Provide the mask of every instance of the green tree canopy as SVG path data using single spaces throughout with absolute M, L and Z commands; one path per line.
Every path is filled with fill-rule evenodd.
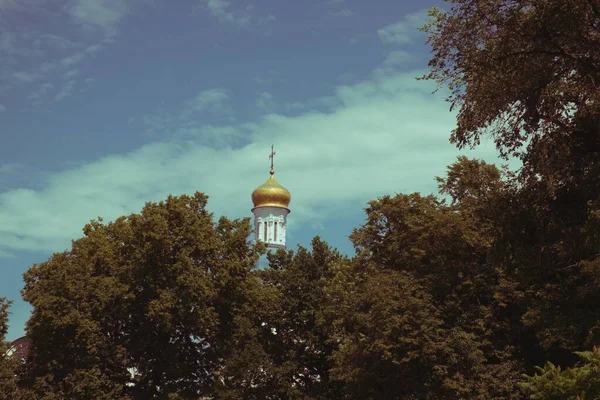
M 524 375 L 525 381 L 520 385 L 531 400 L 591 400 L 600 398 L 600 353 L 597 347 L 593 347 L 592 351 L 576 352 L 580 359 L 580 361 L 577 366 L 563 370 L 548 361 L 543 367 L 536 367 L 536 373 L 532 376 Z
M 207 197 L 197 193 L 193 196 L 170 197 L 164 202 L 146 204 L 141 213 L 119 218 L 108 225 L 95 220 L 84 228 L 85 237 L 73 242 L 72 250 L 53 255 L 48 261 L 33 267 L 25 274 L 24 298 L 34 306 L 33 314 L 26 325 L 33 356 L 28 361 L 24 382 L 36 390 L 40 398 L 151 399 L 176 395 L 180 398 L 197 398 L 227 381 L 230 372 L 223 361 L 244 349 L 246 342 L 252 339 L 252 331 L 260 327 L 260 310 L 265 308 L 258 290 L 258 283 L 251 274 L 258 255 L 248 242 L 250 226 L 248 219 L 231 221 L 222 217 L 216 224 L 205 208 Z
M 572 351 L 594 345 L 598 339 L 598 311 L 592 306 L 599 297 L 598 288 L 589 282 L 596 281 L 600 244 L 600 94 L 597 86 L 600 75 L 600 3 L 596 0 L 451 0 L 449 12 L 431 10 L 432 21 L 422 29 L 427 33 L 434 54 L 430 62 L 431 72 L 424 77 L 449 88 L 451 108 L 458 108 L 457 125 L 450 138 L 460 147 L 477 145 L 484 134 L 493 136 L 501 155 L 519 155 L 524 164 L 515 178 L 510 193 L 497 203 L 496 223 L 497 229 L 493 242 L 493 261 L 511 280 L 514 287 L 513 326 L 520 324 L 525 343 L 531 347 L 521 355 L 529 367 L 549 358 L 561 363 L 572 363 Z M 537 347 L 528 337 L 536 337 Z
M 434 8 L 431 12 L 433 19 L 423 30 L 428 34 L 434 57 L 430 61 L 431 72 L 424 77 L 434 80 L 450 89 L 449 102 L 459 111 L 456 129 L 452 132 L 452 140 L 461 147 L 478 144 L 483 133 L 492 133 L 501 154 L 513 154 L 529 141 L 529 155 L 525 158 L 532 166 L 553 165 L 553 170 L 580 145 L 582 153 L 600 151 L 600 93 L 597 86 L 600 78 L 600 4 L 595 0 L 450 0 L 451 9 L 446 14 Z M 568 151 L 553 155 L 549 151 L 559 149 Z
M 510 322 L 506 309 L 508 284 L 501 268 L 489 261 L 497 229 L 495 208 L 510 191 L 510 185 L 504 181 L 507 174 L 482 161 L 461 158 L 448 169 L 447 177 L 438 179 L 442 193 L 451 195 L 452 205 L 434 196 L 422 196 L 418 194 L 385 196 L 368 204 L 366 224 L 353 231 L 351 238 L 358 252 L 351 271 L 336 277 L 332 287 L 340 287 L 344 312 L 340 313 L 337 321 L 340 349 L 334 355 L 336 376 L 353 386 L 358 398 L 398 398 L 491 399 L 505 399 L 516 395 L 519 365 L 512 359 L 514 344 L 510 339 Z
M 6 335 L 8 331 L 8 321 L 9 313 L 8 309 L 12 303 L 5 298 L 0 298 L 0 393 L 11 398 L 17 398 L 17 375 L 18 361 L 9 354 L 10 347 L 8 342 L 6 342 Z

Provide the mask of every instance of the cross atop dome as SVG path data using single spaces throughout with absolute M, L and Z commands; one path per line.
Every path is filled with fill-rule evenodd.
M 271 148 L 271 154 L 269 155 L 270 161 L 271 159 L 270 174 L 273 175 L 274 173 L 274 157 L 276 153 L 275 153 L 274 149 L 274 145 L 272 145 Z

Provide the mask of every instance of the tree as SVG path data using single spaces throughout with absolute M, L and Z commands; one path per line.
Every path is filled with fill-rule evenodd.
M 108 225 L 94 220 L 84 228 L 84 237 L 73 242 L 72 250 L 53 255 L 47 262 L 32 267 L 25 275 L 24 299 L 33 305 L 33 313 L 26 327 L 32 351 L 22 385 L 35 388 L 39 398 L 102 399 L 132 399 L 169 398 L 194 399 L 214 392 L 230 376 L 225 360 L 244 349 L 261 323 L 252 310 L 267 308 L 261 302 L 260 289 L 251 272 L 258 257 L 257 252 L 247 241 L 250 231 L 249 219 L 231 221 L 223 217 L 216 224 L 205 208 L 207 196 L 197 193 L 193 196 L 169 197 L 164 203 L 147 203 L 141 213 L 119 218 Z
M 5 341 L 8 330 L 8 325 L 9 309 L 11 302 L 4 298 L 0 298 L 0 393 L 10 398 L 17 398 L 17 375 L 18 361 L 9 354 L 9 344 Z
M 600 296 L 597 289 L 588 282 L 595 279 L 600 246 L 600 93 L 598 86 L 600 75 L 600 3 L 596 0 L 454 0 L 448 13 L 431 10 L 432 20 L 422 29 L 428 33 L 433 55 L 430 62 L 431 72 L 424 77 L 450 89 L 449 103 L 458 110 L 457 124 L 450 139 L 460 147 L 478 145 L 483 134 L 492 135 L 502 156 L 520 156 L 523 165 L 516 177 L 511 196 L 506 197 L 497 224 L 500 228 L 494 242 L 494 262 L 516 282 L 521 301 L 513 305 L 520 310 L 522 331 L 536 335 L 530 350 L 521 354 L 529 367 L 549 358 L 570 364 L 573 350 L 594 344 L 598 337 L 598 311 L 591 306 Z
M 337 310 L 330 310 L 335 331 L 330 341 L 338 345 L 338 349 L 332 354 L 333 367 L 331 371 L 334 378 L 343 382 L 348 399 L 408 398 L 419 395 L 426 397 L 433 391 L 431 386 L 438 353 L 443 351 L 441 327 L 443 323 L 439 312 L 433 304 L 431 297 L 415 278 L 408 273 L 396 271 L 383 271 L 372 268 L 361 271 L 356 267 L 346 267 L 336 277 L 329 289 L 330 294 L 336 301 Z
M 418 194 L 385 196 L 368 204 L 366 224 L 352 232 L 351 238 L 357 251 L 355 269 L 364 279 L 342 286 L 354 288 L 346 303 L 347 309 L 341 314 L 340 351 L 336 354 L 338 377 L 358 386 L 355 391 L 366 390 L 357 398 L 387 398 L 394 393 L 398 398 L 491 399 L 516 398 L 519 364 L 513 360 L 514 343 L 510 339 L 510 318 L 506 303 L 510 301 L 511 285 L 501 268 L 489 261 L 497 231 L 495 206 L 511 191 L 510 185 L 502 180 L 505 174 L 484 162 L 461 158 L 449 168 L 448 177 L 439 178 L 441 193 L 451 195 L 452 205 L 432 196 L 424 197 Z M 380 362 L 390 363 L 385 368 Z
M 429 63 L 432 71 L 423 78 L 434 80 L 450 89 L 449 103 L 458 109 L 457 127 L 452 134 L 452 140 L 461 147 L 478 144 L 482 134 L 487 132 L 493 134 L 499 151 L 503 154 L 518 154 L 521 147 L 529 142 L 524 159 L 527 165 L 541 173 L 545 166 L 559 167 L 560 161 L 573 155 L 573 151 L 583 154 L 598 152 L 600 143 L 600 94 L 597 87 L 600 76 L 600 3 L 596 0 L 449 0 L 453 8 L 445 14 L 434 8 L 430 13 L 432 20 L 423 29 L 428 35 L 434 56 Z M 548 151 L 553 149 L 567 150 L 554 155 Z
M 278 379 L 277 388 L 273 387 L 274 398 L 324 399 L 343 398 L 342 385 L 331 377 L 332 364 L 330 359 L 338 344 L 331 342 L 331 327 L 325 315 L 329 302 L 327 287 L 339 266 L 348 263 L 347 259 L 340 254 L 317 236 L 311 242 L 311 251 L 300 246 L 297 252 L 283 251 L 268 255 L 270 268 L 258 273 L 264 285 L 277 291 L 277 310 L 265 324 L 262 341 L 273 363 Z
M 564 370 L 547 361 L 544 367 L 536 367 L 536 372 L 533 376 L 523 375 L 525 381 L 520 385 L 531 400 L 590 400 L 600 398 L 600 353 L 597 347 L 593 347 L 592 351 L 578 352 L 574 353 L 580 358 L 580 362 L 577 366 Z

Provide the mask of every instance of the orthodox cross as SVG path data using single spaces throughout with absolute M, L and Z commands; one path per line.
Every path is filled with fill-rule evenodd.
M 273 171 L 274 163 L 274 157 L 276 153 L 274 151 L 274 147 L 272 144 L 271 149 L 271 155 L 270 153 L 269 158 L 271 161 L 271 171 Z

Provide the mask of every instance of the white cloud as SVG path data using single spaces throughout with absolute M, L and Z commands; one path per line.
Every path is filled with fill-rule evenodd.
M 115 38 L 120 23 L 129 12 L 129 0 L 75 0 L 61 1 L 66 5 L 59 5 L 56 0 L 30 0 L 11 2 L 10 8 L 6 0 L 0 0 L 0 26 L 4 26 L 1 18 L 5 17 L 8 22 L 0 34 L 0 70 L 5 77 L 10 77 L 6 81 L 5 89 L 17 85 L 30 84 L 42 81 L 48 81 L 58 86 L 61 79 L 71 79 L 79 75 L 84 79 L 85 69 L 80 69 L 79 73 L 73 68 L 82 62 L 85 58 L 96 54 Z M 44 88 L 40 91 L 36 90 L 27 97 L 35 103 L 42 103 Z M 60 100 L 68 93 L 69 87 L 59 93 L 55 97 Z M 65 26 L 65 22 L 71 21 L 75 26 Z
M 271 71 L 267 71 L 264 75 L 255 77 L 253 80 L 257 83 L 261 85 L 271 85 L 273 84 L 286 82 L 285 78 L 281 76 L 281 74 L 274 70 L 269 70 Z
M 48 33 L 41 33 L 33 42 L 33 46 L 41 46 L 50 45 L 61 50 L 66 50 L 71 49 L 77 46 L 76 43 L 63 37 L 56 35 Z
M 71 78 L 75 77 L 81 74 L 80 71 L 76 70 L 70 70 L 63 74 L 63 77 L 68 79 Z
M 5 112 L 7 109 L 8 108 L 4 105 L 0 104 L 0 112 Z
M 231 1 L 221 0 L 207 0 L 207 7 L 211 14 L 217 18 L 222 22 L 227 22 L 239 26 L 243 26 L 248 24 L 251 20 L 251 16 L 248 11 L 251 9 L 237 9 L 231 10 Z
M 414 55 L 403 50 L 394 50 L 387 55 L 381 65 L 372 73 L 376 76 L 384 76 L 389 75 L 394 73 L 398 70 L 410 63 L 415 57 Z
M 24 167 L 24 164 L 11 163 L 9 164 L 0 164 L 0 175 L 11 174 L 13 174 L 17 172 L 22 168 Z
M 25 83 L 30 83 L 35 81 L 41 78 L 43 76 L 40 74 L 35 72 L 17 71 L 12 74 L 13 77 L 19 81 Z
M 396 23 L 382 27 L 377 32 L 378 35 L 382 42 L 388 44 L 406 44 L 414 42 L 416 37 L 417 37 L 421 34 L 417 29 L 427 23 L 428 19 L 427 10 L 423 10 L 405 15 L 401 20 Z
M 349 17 L 355 15 L 355 13 L 349 9 L 342 9 L 342 10 L 334 12 L 331 13 L 332 16 L 343 17 Z
M 0 33 L 0 53 L 4 53 L 12 51 L 16 43 L 16 34 L 12 32 L 4 32 Z
M 335 96 L 325 96 L 323 97 L 315 98 L 304 101 L 299 101 L 291 102 L 286 104 L 286 110 L 293 113 L 310 111 L 319 110 L 329 110 L 335 107 L 340 105 L 340 101 L 339 97 Z
M 120 21 L 129 11 L 128 3 L 124 0 L 75 0 L 68 10 L 69 14 L 75 22 L 87 28 L 99 30 L 103 32 L 108 37 L 114 36 L 117 32 L 117 28 Z
M 271 112 L 275 109 L 276 105 L 275 100 L 274 102 L 273 97 L 270 93 L 266 92 L 262 92 L 258 94 L 256 101 L 256 105 L 259 110 L 266 113 Z
M 84 58 L 86 54 L 82 52 L 78 52 L 66 57 L 65 56 L 62 60 L 61 58 L 60 64 L 64 67 L 69 67 L 76 64 L 80 63 Z
M 215 88 L 207 90 L 198 93 L 193 99 L 188 102 L 190 108 L 197 111 L 211 111 L 215 112 L 228 110 L 227 102 L 229 98 L 229 95 L 226 89 L 220 88 Z
M 229 103 L 229 92 L 223 88 L 214 88 L 200 92 L 191 99 L 182 102 L 182 107 L 178 110 L 172 110 L 160 109 L 156 110 L 152 113 L 142 116 L 140 120 L 146 127 L 148 132 L 160 134 L 162 137 L 165 133 L 183 136 L 192 135 L 190 136 L 202 137 L 206 132 L 201 131 L 208 128 L 205 126 L 201 129 L 198 120 L 199 113 L 210 113 L 217 115 L 233 118 L 232 109 Z
M 50 82 L 45 82 L 36 90 L 30 94 L 27 98 L 27 99 L 32 100 L 38 100 L 45 96 L 50 90 L 54 88 L 54 85 Z
M 277 20 L 276 19 L 276 16 L 272 14 L 269 14 L 265 17 L 261 18 L 258 22 L 259 25 L 273 21 Z
M 192 193 L 198 189 L 210 195 L 209 209 L 219 215 L 234 217 L 250 216 L 250 192 L 268 178 L 268 151 L 272 142 L 276 147 L 276 178 L 293 193 L 289 225 L 292 231 L 302 224 L 318 225 L 326 217 L 342 217 L 349 204 L 360 204 L 387 193 L 422 191 L 435 192 L 434 176 L 444 174 L 446 166 L 454 161 L 458 151 L 448 141 L 450 131 L 455 125 L 455 115 L 449 112 L 442 93 L 434 97 L 432 84 L 414 80 L 425 71 L 419 71 L 374 73 L 370 79 L 357 84 L 338 86 L 332 94 L 328 111 L 314 109 L 295 116 L 269 114 L 253 122 L 216 126 L 193 126 L 179 129 L 186 134 L 174 140 L 165 131 L 161 141 L 150 143 L 126 154 L 110 155 L 83 165 L 51 174 L 40 189 L 17 189 L 0 193 L 0 251 L 7 253 L 20 250 L 61 251 L 69 247 L 71 238 L 80 237 L 83 225 L 99 215 L 108 220 L 140 210 L 146 201 L 160 201 L 170 194 Z M 493 145 L 487 144 L 475 152 L 462 152 L 495 161 Z M 223 94 L 212 98 L 224 99 Z
M 271 78 L 256 77 L 254 80 L 255 82 L 261 85 L 269 85 L 273 83 L 273 79 Z
M 85 50 L 86 53 L 92 54 L 96 53 L 101 50 L 102 50 L 104 46 L 99 44 L 93 44 L 95 45 L 88 46 Z
M 84 86 L 80 88 L 79 92 L 82 93 L 84 93 L 88 91 L 92 85 L 92 84 L 96 82 L 96 79 L 94 78 L 87 78 L 83 80 L 83 82 Z
M 63 86 L 60 91 L 55 95 L 54 100 L 56 101 L 60 101 L 69 96 L 72 95 L 75 89 L 77 82 L 76 80 L 68 80 Z
M 398 66 L 403 64 L 407 62 L 411 58 L 411 54 L 405 51 L 401 50 L 394 50 L 387 55 L 382 65 L 387 67 L 388 66 Z

